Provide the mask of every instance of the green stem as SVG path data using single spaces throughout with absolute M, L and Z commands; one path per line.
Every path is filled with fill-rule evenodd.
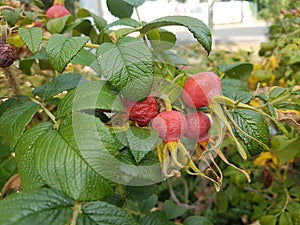
M 53 6 L 54 5 L 64 5 L 64 0 L 54 0 Z
M 141 25 L 141 20 L 138 9 L 136 8 L 138 7 L 134 7 L 138 20 Z
M 0 9 L 0 11 L 5 10 L 9 10 L 14 11 L 15 9 L 13 7 L 4 5 L 5 6 L 1 6 Z
M 146 34 L 142 33 L 140 33 L 137 37 L 136 35 L 136 39 L 140 39 L 144 37 Z
M 77 223 L 78 217 L 81 212 L 81 204 L 79 203 L 75 203 L 74 208 L 73 206 L 73 211 L 71 219 L 71 221 L 70 225 L 76 225 Z
M 285 187 L 284 189 L 286 197 L 286 200 L 282 208 L 275 216 L 276 217 L 277 217 L 285 211 L 291 199 L 291 198 L 287 189 Z
M 85 47 L 98 49 L 99 47 L 99 45 L 95 44 L 87 43 L 86 42 Z
M 45 105 L 35 99 L 34 98 L 30 98 L 32 102 L 39 104 L 42 109 L 49 117 L 56 125 L 57 123 L 55 116 L 44 106 Z

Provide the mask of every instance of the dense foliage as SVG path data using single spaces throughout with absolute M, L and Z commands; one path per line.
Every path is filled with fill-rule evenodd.
M 138 8 L 145 0 L 107 0 L 108 9 L 117 19 L 109 25 L 105 19 L 85 9 L 77 8 L 73 14 L 63 9 L 63 14 L 56 13 L 49 17 L 41 1 L 36 0 L 29 3 L 2 3 L 0 9 L 1 21 L 1 49 L 0 64 L 1 68 L 0 143 L 0 187 L 2 187 L 0 205 L 0 224 L 121 224 L 163 224 L 204 225 L 251 224 L 256 222 L 262 225 L 298 225 L 300 220 L 299 157 L 299 107 L 299 13 L 282 12 L 280 21 L 270 27 L 270 42 L 262 44 L 259 54 L 259 60 L 253 61 L 253 53 L 241 51 L 237 53 L 211 50 L 212 40 L 210 30 L 203 22 L 195 18 L 184 16 L 167 16 L 148 23 L 130 18 L 134 12 L 138 15 Z M 184 26 L 194 35 L 197 44 L 185 47 L 176 45 L 176 36 L 162 27 L 171 25 Z M 64 8 L 64 1 L 56 0 L 53 4 Z

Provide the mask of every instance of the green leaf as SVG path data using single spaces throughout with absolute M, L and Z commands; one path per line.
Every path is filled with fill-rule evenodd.
M 24 12 L 24 13 L 26 17 L 26 19 L 28 19 L 32 21 L 36 20 L 36 19 L 38 16 L 38 14 L 33 12 L 27 11 Z
M 194 36 L 197 40 L 205 49 L 208 53 L 211 51 L 212 40 L 211 33 L 209 29 L 202 21 L 192 17 L 184 16 L 166 16 L 168 17 L 163 17 L 155 20 L 149 23 L 144 25 L 140 32 L 144 34 L 148 33 L 149 32 L 154 29 L 165 26 L 176 25 L 183 26 L 187 28 Z
M 149 152 L 149 151 L 153 150 L 160 140 L 158 137 L 158 133 L 156 132 L 152 132 L 149 130 L 144 129 L 133 126 L 131 126 L 127 133 L 127 138 L 130 150 L 136 162 L 139 163 Z
M 16 9 L 12 10 L 2 10 L 1 13 L 7 22 L 11 27 L 15 26 L 15 25 L 17 22 L 18 21 L 21 9 Z
M 78 225 L 96 224 L 103 225 L 135 225 L 137 224 L 134 219 L 123 210 L 120 208 L 108 203 L 100 201 L 95 201 L 97 202 L 90 202 L 86 204 L 82 207 L 82 212 L 78 217 Z
M 125 26 L 137 28 L 138 27 L 142 25 L 136 20 L 129 18 L 123 18 L 118 20 L 117 20 L 107 25 L 106 29 L 116 26 Z
M 168 31 L 163 29 L 155 29 L 147 33 L 147 36 L 150 41 L 153 48 L 157 48 L 161 50 L 167 50 L 171 48 L 175 45 L 176 41 L 176 35 L 171 32 Z
M 144 218 L 143 219 L 140 223 L 140 225 L 163 225 L 161 224 L 165 225 L 169 224 L 169 222 L 165 213 L 166 212 L 160 211 L 155 211 L 149 214 Z
M 34 27 L 27 29 L 20 27 L 18 31 L 22 39 L 30 50 L 34 53 L 38 51 L 42 42 L 43 36 L 42 30 L 40 28 L 36 27 Z
M 275 225 L 276 223 L 276 216 L 272 215 L 267 215 L 263 216 L 259 219 L 260 225 Z
M 289 191 L 289 193 L 292 197 L 293 196 L 297 198 L 300 199 L 300 186 L 296 186 L 292 187 Z
M 115 16 L 119 18 L 130 18 L 133 12 L 133 6 L 123 0 L 107 0 L 106 3 L 107 3 L 107 7 L 110 12 L 113 16 Z
M 170 80 L 164 79 L 162 79 L 158 82 L 162 85 L 160 87 L 159 85 L 158 95 L 155 96 L 163 96 L 167 97 L 170 102 L 172 103 L 176 101 L 181 94 L 183 88 L 179 85 L 176 83 Z
M 77 13 L 78 18 L 92 17 L 94 21 L 95 25 L 99 31 L 101 31 L 105 28 L 107 27 L 107 21 L 103 18 L 91 12 L 86 9 L 80 8 Z
M 72 64 L 77 64 L 86 66 L 90 66 L 94 61 L 95 63 L 96 57 L 92 52 L 87 50 L 83 48 L 84 49 L 81 49 L 78 53 L 71 61 Z
M 129 35 L 130 34 L 135 32 L 139 29 L 138 28 L 134 28 L 130 27 L 131 28 L 120 28 L 117 30 L 110 33 L 109 36 L 113 43 L 116 43 L 117 42 L 122 38 Z
M 168 54 L 165 53 L 165 51 L 162 51 L 158 49 L 155 49 L 155 51 L 153 51 L 153 57 L 155 64 L 154 71 L 154 75 L 155 77 L 159 77 L 163 79 L 169 79 L 165 82 L 168 83 L 171 79 L 172 81 L 175 76 L 176 70 L 176 68 Z M 166 85 L 165 87 L 160 87 L 160 89 L 167 89 L 171 88 Z M 170 83 L 174 83 L 176 86 L 175 82 L 169 82 Z M 161 79 L 160 82 L 162 82 Z M 181 86 L 180 89 L 182 89 Z
M 171 51 L 167 50 L 165 52 L 169 57 L 174 65 L 180 66 L 183 65 L 188 65 L 188 63 L 183 59 L 179 56 Z
M 73 201 L 60 193 L 51 189 L 37 189 L 39 190 L 25 191 L 17 194 L 13 194 L 8 196 L 4 199 L 0 201 L 0 210 L 2 215 L 0 218 L 0 224 L 11 225 L 28 225 L 28 224 L 32 225 L 49 224 L 62 225 L 66 224 L 71 217 L 72 213 L 72 209 Z
M 274 108 L 275 107 L 282 110 L 295 110 L 300 112 L 300 104 L 297 104 L 293 102 L 281 102 L 274 104 Z
M 155 194 L 151 195 L 149 198 L 139 201 L 138 204 L 139 208 L 141 212 L 148 212 L 152 209 L 154 208 L 158 201 L 158 196 Z
M 216 206 L 217 206 L 220 213 L 224 213 L 228 210 L 229 204 L 228 196 L 223 193 L 218 192 L 216 195 Z
M 153 64 L 152 55 L 148 47 L 144 43 L 129 37 L 124 37 L 117 44 L 107 43 L 100 45 L 97 52 L 97 61 L 99 68 L 99 75 L 103 75 L 117 91 L 119 91 L 128 98 L 132 100 L 139 100 L 149 95 L 153 81 Z
M 292 220 L 291 214 L 288 212 L 284 212 L 280 215 L 279 224 L 280 225 L 294 225 L 294 224 Z
M 227 97 L 237 101 L 240 101 L 244 103 L 249 103 L 253 96 L 253 95 L 248 89 L 244 82 L 241 81 L 241 80 L 229 78 L 224 78 L 221 80 L 222 84 L 222 94 Z
M 281 141 L 282 147 L 276 151 L 278 158 L 281 162 L 285 163 L 293 159 L 300 153 L 300 149 L 298 147 L 300 144 L 300 138 L 296 138 L 296 139 L 292 141 L 288 140 L 284 140 L 284 136 L 283 138 L 280 138 L 282 142 Z
M 178 217 L 183 215 L 189 209 L 181 207 L 177 205 L 172 201 L 170 200 L 166 200 L 163 205 L 163 210 L 166 214 L 168 219 L 174 219 Z
M 145 1 L 146 0 L 124 0 L 122 1 L 126 2 L 131 5 L 135 7 L 138 7 L 142 5 Z
M 253 78 L 260 82 L 267 82 L 271 80 L 274 75 L 273 76 L 273 71 L 270 69 L 266 69 L 264 70 L 254 70 L 252 74 Z
M 61 118 L 73 112 L 88 109 L 98 109 L 110 111 L 119 111 L 123 112 L 124 110 L 121 100 L 119 96 L 114 94 L 107 85 L 105 81 L 100 80 L 98 81 L 94 81 L 82 84 L 81 84 L 75 89 L 69 92 L 61 101 L 58 107 L 57 112 L 57 118 Z
M 19 64 L 19 68 L 23 73 L 27 75 L 31 75 L 31 67 L 35 61 L 32 57 L 28 58 L 27 58 L 20 60 Z
M 99 31 L 105 30 L 103 29 L 106 28 L 107 24 L 107 21 L 101 17 L 96 15 L 97 14 L 91 13 L 91 15 L 94 21 L 95 25 Z
M 0 118 L 3 114 L 3 113 L 11 107 L 15 106 L 28 101 L 29 100 L 28 96 L 26 96 L 20 95 L 22 96 L 18 96 L 12 97 L 5 101 L 0 104 Z
M 279 97 L 287 91 L 286 89 L 282 87 L 276 86 L 277 87 L 273 87 L 269 94 L 269 99 L 272 100 L 273 100 Z
M 247 134 L 256 139 L 257 140 L 254 140 L 244 135 L 240 130 L 236 129 L 236 132 L 238 136 L 244 143 L 251 157 L 255 156 L 262 152 L 264 148 L 263 144 L 267 146 L 269 145 L 269 132 L 268 125 L 265 120 L 263 116 L 251 110 L 242 109 L 238 109 L 231 112 L 233 119 L 239 128 L 245 132 Z
M 91 12 L 88 10 L 84 8 L 79 8 L 77 12 L 77 17 L 79 18 L 83 18 L 90 17 L 91 16 Z
M 93 25 L 92 25 L 90 20 L 86 19 L 82 19 L 84 20 L 79 20 L 70 24 L 71 25 L 67 25 L 64 30 L 64 33 L 71 32 L 72 32 L 72 36 L 81 36 L 81 34 L 83 34 L 87 36 L 91 35 L 90 34 L 94 29 Z
M 46 50 L 47 55 L 51 63 L 55 70 L 59 72 L 63 72 L 63 71 L 66 66 L 71 60 L 84 46 L 88 39 L 87 37 L 68 37 L 63 35 L 55 34 L 50 37 Z
M 238 79 L 243 81 L 247 81 L 253 69 L 253 65 L 251 63 L 245 62 L 238 62 L 240 63 L 230 64 L 219 64 L 217 67 L 221 72 L 225 74 L 226 77 Z
M 14 147 L 21 136 L 25 130 L 26 125 L 29 123 L 40 107 L 38 104 L 28 101 L 26 101 L 9 108 L 4 112 L 0 118 L 0 136 L 3 136 L 9 144 L 13 147 Z
M 158 187 L 157 185 L 153 184 L 154 185 L 140 186 L 125 186 L 125 193 L 127 198 L 137 200 L 143 200 L 148 198 L 153 194 L 154 194 Z
M 0 168 L 0 174 L 1 172 L 0 181 L 0 187 L 2 191 L 1 196 L 3 198 L 8 195 L 9 195 L 14 191 L 12 190 L 7 190 L 7 187 L 9 188 L 12 186 L 7 186 L 8 185 L 14 185 L 18 186 L 19 185 L 18 183 L 17 176 L 15 176 L 18 172 L 17 164 L 14 158 L 12 157 L 7 157 L 9 158 L 1 159 Z M 8 183 L 9 179 L 11 181 Z M 8 193 L 6 192 L 5 194 L 5 191 L 8 191 Z M 6 186 L 5 188 L 4 189 L 5 184 Z M 15 180 L 16 182 L 16 183 L 14 182 Z
M 106 155 L 109 155 L 107 148 L 115 148 L 116 144 L 111 136 L 110 131 L 97 118 L 81 113 L 77 113 L 60 123 L 59 130 L 49 130 L 41 135 L 35 142 L 34 147 L 34 163 L 40 175 L 49 186 L 61 191 L 69 196 L 73 199 L 82 201 L 102 199 L 105 195 L 112 193 L 111 182 L 107 180 L 94 170 L 93 166 L 88 163 L 80 154 L 87 149 L 91 149 L 95 151 L 103 152 L 103 161 L 107 160 Z M 97 127 L 97 132 L 92 129 L 92 125 L 88 128 L 84 127 L 85 124 L 92 124 Z M 90 130 L 96 133 L 91 133 Z
M 10 147 L 0 135 L 0 159 L 1 161 L 9 157 L 10 156 L 12 152 Z M 0 187 L 2 187 L 1 184 Z
M 65 28 L 67 23 L 71 22 L 73 20 L 73 16 L 69 15 L 66 15 L 66 16 L 58 18 L 56 18 L 52 19 L 47 22 L 47 30 L 52 34 L 59 34 L 63 32 Z
M 48 122 L 46 123 L 41 123 L 27 130 L 24 134 L 20 139 L 16 147 L 16 158 L 18 165 L 18 172 L 20 176 L 22 182 L 22 186 L 23 190 L 34 189 L 42 187 L 45 183 L 42 178 L 33 162 L 34 160 L 34 149 L 35 151 L 34 145 L 38 138 L 49 130 L 51 131 L 53 124 Z
M 49 63 L 45 48 L 42 48 L 41 50 L 31 57 L 26 58 L 20 61 L 20 63 L 19 67 L 22 71 L 23 72 L 28 75 L 31 75 L 31 67 L 34 62 L 38 60 L 40 64 L 40 69 L 44 69 L 41 64 L 42 62 L 46 62 Z M 51 70 L 53 69 L 51 66 Z
M 117 182 L 122 184 L 137 185 L 146 185 L 161 181 L 162 178 L 160 165 L 157 163 L 146 166 L 136 166 L 120 160 L 120 150 L 125 148 L 121 138 L 120 140 L 118 127 L 110 129 L 98 118 L 84 113 L 77 113 L 75 112 L 67 118 L 72 118 L 72 122 L 62 122 L 69 124 L 66 133 L 71 132 L 74 134 L 64 135 L 63 139 L 66 140 L 69 146 L 74 146 L 73 149 L 78 149 L 81 157 L 89 166 L 93 170 L 100 175 L 113 182 Z M 139 178 L 134 180 L 133 178 Z M 60 127 L 62 127 L 61 123 Z
M 210 220 L 205 217 L 201 216 L 192 216 L 188 217 L 188 218 L 184 220 L 183 225 L 213 225 L 213 224 Z
M 67 73 L 59 75 L 45 85 L 40 86 L 33 90 L 32 93 L 41 97 L 42 102 L 46 101 L 50 99 L 56 95 L 64 91 L 67 91 L 77 87 L 81 79 L 86 80 L 79 74 L 70 73 Z

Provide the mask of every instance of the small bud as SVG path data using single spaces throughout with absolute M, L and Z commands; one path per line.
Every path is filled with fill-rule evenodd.
M 0 44 L 0 68 L 5 68 L 10 66 L 11 65 L 12 65 L 16 58 L 16 54 L 14 50 L 9 44 L 1 43 Z

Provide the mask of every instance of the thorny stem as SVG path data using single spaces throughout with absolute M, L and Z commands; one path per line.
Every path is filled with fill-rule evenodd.
M 19 84 L 16 78 L 16 74 L 14 72 L 12 67 L 6 67 L 8 68 L 3 68 L 4 74 L 8 82 L 11 89 L 15 95 L 21 95 L 22 93 L 21 89 L 20 88 Z

